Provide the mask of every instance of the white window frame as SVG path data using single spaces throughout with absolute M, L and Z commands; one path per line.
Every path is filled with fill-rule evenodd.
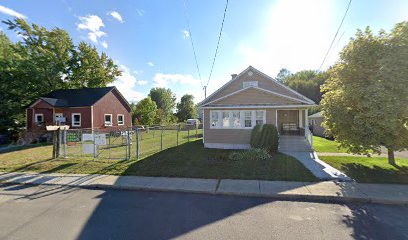
M 243 84 L 243 88 L 254 87 L 258 87 L 258 81 L 244 81 Z
M 125 121 L 125 119 L 124 114 L 117 114 L 117 122 L 118 126 L 120 126 L 124 125 Z M 122 122 L 120 123 L 119 119 L 120 115 L 122 118 Z
M 104 114 L 104 126 L 113 126 L 113 118 L 112 114 Z M 106 117 L 106 116 L 110 116 L 110 124 L 107 124 Z
M 40 124 L 44 122 L 44 114 L 40 113 L 37 114 L 37 112 L 34 116 L 34 121 L 36 124 Z M 37 116 L 41 116 L 42 120 L 43 121 L 37 121 Z
M 258 111 L 262 111 L 263 113 L 263 124 L 267 123 L 266 122 L 266 110 L 210 110 L 210 129 L 251 129 L 255 127 L 256 123 L 256 112 Z M 251 127 L 245 127 L 245 112 L 251 112 Z M 224 112 L 228 112 L 229 116 L 229 126 L 224 128 L 223 123 L 223 113 L 226 113 Z M 235 112 L 239 112 L 239 117 L 240 126 L 235 128 L 234 123 L 233 113 L 237 113 Z M 212 126 L 213 118 L 213 113 L 217 113 L 217 126 Z
M 81 113 L 72 113 L 71 116 L 71 126 L 76 127 L 81 127 L 81 122 L 82 120 Z M 74 115 L 79 115 L 79 123 L 76 123 L 74 120 Z
M 266 111 L 264 110 L 255 110 L 255 124 L 256 126 L 256 121 L 258 120 L 262 120 L 260 119 L 258 119 L 256 115 L 258 111 L 259 112 L 262 112 L 262 118 L 263 123 L 261 124 L 265 124 L 266 122 Z

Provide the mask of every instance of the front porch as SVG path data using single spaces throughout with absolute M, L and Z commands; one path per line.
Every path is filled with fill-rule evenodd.
M 297 109 L 295 110 L 277 110 L 276 117 L 276 124 L 278 131 L 280 135 L 286 135 L 305 136 L 306 134 L 306 127 L 308 126 L 307 115 L 307 109 Z

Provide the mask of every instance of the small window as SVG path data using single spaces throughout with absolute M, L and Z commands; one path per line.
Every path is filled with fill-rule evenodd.
M 222 111 L 222 127 L 226 127 L 226 128 L 230 127 L 230 123 L 229 112 L 224 111 L 223 113 Z
M 79 113 L 73 113 L 72 116 L 72 126 L 80 127 L 81 125 L 81 114 Z
M 105 126 L 112 126 L 112 114 L 105 114 L 104 117 Z
M 265 112 L 263 111 L 256 111 L 256 125 L 260 125 L 264 124 L 264 116 Z
M 244 125 L 247 129 L 247 127 L 252 127 L 252 112 L 250 111 L 244 111 Z
M 117 118 L 118 125 L 124 125 L 124 115 L 123 114 L 119 114 L 118 113 Z
M 212 112 L 211 113 L 211 126 L 213 127 L 217 127 L 218 125 L 218 112 L 214 112 L 216 111 Z
M 240 120 L 240 112 L 238 111 L 233 111 L 232 114 L 232 127 L 237 128 L 241 127 Z
M 258 87 L 258 81 L 244 81 L 243 84 L 243 88 L 252 87 Z
M 35 123 L 40 124 L 44 122 L 44 118 L 43 114 L 35 114 Z

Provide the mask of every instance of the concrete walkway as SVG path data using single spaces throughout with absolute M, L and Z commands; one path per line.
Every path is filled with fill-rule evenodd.
M 374 203 L 389 204 L 408 205 L 408 185 L 388 184 L 366 184 L 351 182 L 338 182 L 334 181 L 318 182 L 294 182 L 253 180 L 209 179 L 176 178 L 154 177 L 124 176 L 100 175 L 70 174 L 52 174 L 18 173 L 20 172 L 8 173 L 0 172 L 0 183 L 42 185 L 55 185 L 63 187 L 102 188 L 108 188 L 126 190 L 176 191 L 183 192 L 245 196 L 271 197 L 276 199 L 289 200 L 320 201 L 324 201 L 344 203 Z
M 362 157 L 366 157 L 365 155 L 361 155 L 348 153 L 338 153 L 324 152 L 320 152 L 319 151 L 318 156 L 353 156 Z M 395 152 L 395 157 L 398 158 L 404 158 L 408 159 L 408 151 L 403 151 L 401 152 Z M 373 154 L 372 157 L 383 157 L 387 158 L 388 156 L 389 155 L 383 153 L 379 155 L 377 154 Z
M 307 141 L 304 136 L 280 136 L 279 143 L 279 151 L 283 153 L 294 157 L 297 159 L 318 178 L 321 180 L 331 180 L 348 181 L 353 180 L 345 174 L 319 159 L 315 152 Z

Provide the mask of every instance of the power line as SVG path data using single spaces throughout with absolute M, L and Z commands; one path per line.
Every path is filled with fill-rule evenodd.
M 201 75 L 197 59 L 197 57 L 194 45 L 191 31 L 190 27 L 188 11 L 186 0 L 184 0 L 184 9 L 187 25 L 189 36 L 188 36 L 190 40 L 194 55 L 195 62 L 198 73 L 201 86 L 202 87 L 204 88 L 204 86 L 202 82 Z
M 223 19 L 222 21 L 220 30 L 217 44 L 214 57 L 212 62 L 212 66 L 211 69 L 207 83 L 204 88 L 205 88 L 205 92 L 210 81 L 212 74 L 214 66 L 218 51 L 220 41 L 224 24 L 227 10 L 228 8 L 228 0 L 226 2 L 226 3 L 224 11 Z
M 324 58 L 318 70 L 319 73 L 323 65 L 326 60 L 329 53 L 338 34 L 341 27 L 345 19 L 347 14 L 352 1 L 353 0 L 350 0 L 348 4 L 347 8 L 344 15 L 333 39 L 327 52 L 326 53 Z

